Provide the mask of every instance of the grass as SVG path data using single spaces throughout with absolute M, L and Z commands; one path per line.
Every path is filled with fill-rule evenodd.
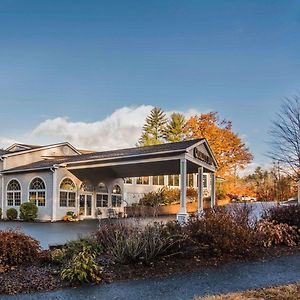
M 225 294 L 223 295 L 209 296 L 197 298 L 194 300 L 259 300 L 300 300 L 300 282 L 293 284 L 280 286 L 268 288 L 254 290 L 237 293 Z

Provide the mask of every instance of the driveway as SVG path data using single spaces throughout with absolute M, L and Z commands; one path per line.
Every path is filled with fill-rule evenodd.
M 70 240 L 73 240 L 81 236 L 87 235 L 97 230 L 99 224 L 99 220 L 86 220 L 78 222 L 59 222 L 49 223 L 51 222 L 43 223 L 39 222 L 33 223 L 29 222 L 8 222 L 4 221 L 0 222 L 0 230 L 11 228 L 12 229 L 19 229 L 38 240 L 43 248 L 46 249 L 51 245 L 60 245 L 65 243 Z M 101 220 L 100 226 L 108 222 L 112 222 L 133 223 L 143 225 L 157 221 L 160 222 L 164 222 L 170 220 L 175 219 L 175 216 L 168 216 L 164 217 L 150 218 L 136 219 L 132 218 L 124 219 L 110 219 L 112 220 L 105 219 Z
M 2 296 L 0 300 L 38 300 L 42 299 L 61 300 L 80 300 L 97 299 L 108 300 L 112 299 L 125 300 L 170 300 L 192 300 L 196 295 L 200 296 L 208 294 L 213 294 L 224 293 L 290 283 L 292 283 L 300 280 L 300 255 L 294 255 L 277 258 L 273 258 L 266 261 L 260 261 L 245 263 L 236 263 L 224 265 L 220 267 L 212 267 L 196 272 L 178 275 L 160 279 L 149 279 L 133 281 L 118 282 L 96 286 L 73 289 L 66 289 L 53 292 L 41 293 L 29 295 Z

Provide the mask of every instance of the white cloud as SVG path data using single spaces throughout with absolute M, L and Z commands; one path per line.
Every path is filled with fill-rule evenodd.
M 100 150 L 107 150 L 120 148 L 133 147 L 137 142 L 141 134 L 143 125 L 153 106 L 149 105 L 142 105 L 137 107 L 123 107 L 114 111 L 111 115 L 101 120 L 94 122 L 74 122 L 66 117 L 59 117 L 52 119 L 48 119 L 39 124 L 33 131 L 31 135 L 33 139 L 41 139 L 45 138 L 55 140 L 63 140 L 72 143 L 74 146 L 85 149 Z M 184 113 L 187 117 L 199 113 L 195 110 L 191 109 Z M 170 111 L 165 113 L 169 115 L 173 112 Z
M 150 112 L 153 107 L 149 105 L 144 105 L 137 107 L 125 107 L 118 109 L 105 119 L 94 122 L 73 122 L 66 117 L 59 117 L 52 119 L 48 119 L 39 124 L 32 132 L 33 137 L 54 137 L 58 139 L 68 141 L 77 147 L 86 149 L 105 150 L 134 146 L 141 134 L 141 129 L 146 117 Z
M 11 145 L 17 142 L 16 140 L 4 137 L 0 137 L 0 147 L 1 149 L 5 149 Z
M 243 177 L 244 176 L 250 175 L 250 174 L 254 173 L 255 169 L 258 167 L 260 167 L 266 170 L 271 169 L 269 168 L 273 165 L 272 164 L 271 162 L 257 162 L 253 161 L 255 162 L 250 163 L 245 169 L 240 171 L 239 175 Z

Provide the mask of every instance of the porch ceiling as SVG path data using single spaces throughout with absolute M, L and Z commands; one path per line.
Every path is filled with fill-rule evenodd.
M 106 178 L 114 178 L 137 177 L 144 176 L 167 175 L 180 174 L 180 159 L 178 158 L 176 159 L 168 160 L 152 162 L 135 163 L 117 164 L 110 166 L 97 166 L 93 167 L 87 165 L 77 169 L 67 168 L 71 172 L 77 177 L 81 179 L 99 180 Z M 187 173 L 197 173 L 199 165 L 189 161 L 187 161 Z M 210 170 L 204 169 L 204 172 L 211 172 Z

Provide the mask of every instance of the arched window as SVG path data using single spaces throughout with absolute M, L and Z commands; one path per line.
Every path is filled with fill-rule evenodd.
M 111 197 L 112 203 L 112 207 L 119 207 L 121 206 L 122 198 L 122 193 L 121 189 L 119 185 L 114 185 L 112 189 L 112 193 Z
M 74 183 L 70 178 L 67 178 L 63 180 L 60 185 L 60 207 L 75 207 L 76 205 L 76 187 Z
M 105 184 L 100 182 L 96 190 L 96 206 L 97 208 L 102 207 L 108 207 L 108 190 Z
M 43 180 L 39 178 L 34 178 L 31 182 L 29 188 L 29 201 L 33 203 L 38 206 L 45 206 L 46 196 L 46 188 L 45 184 Z
M 81 191 L 88 192 L 94 192 L 94 187 L 88 180 L 84 180 L 81 185 L 80 188 Z
M 10 181 L 7 186 L 7 206 L 20 206 L 21 204 L 21 188 L 20 184 L 16 179 L 15 181 L 14 179 Z

